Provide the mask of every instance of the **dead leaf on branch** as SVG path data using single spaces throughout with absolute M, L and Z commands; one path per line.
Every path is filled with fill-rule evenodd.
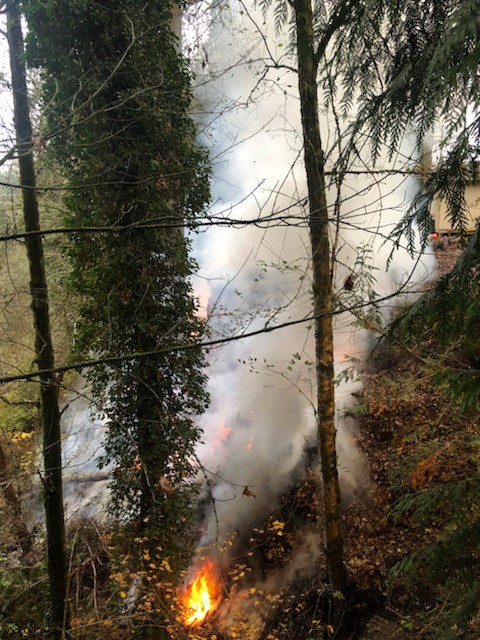
M 250 490 L 248 486 L 245 486 L 244 491 L 243 489 L 242 495 L 248 497 L 256 498 L 256 493 L 251 490 Z
M 158 484 L 158 488 L 162 491 L 168 495 L 169 495 L 173 494 L 175 490 L 173 486 L 167 477 L 163 476 L 159 479 Z

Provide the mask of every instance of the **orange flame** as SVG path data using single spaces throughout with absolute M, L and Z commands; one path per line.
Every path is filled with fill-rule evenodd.
M 197 572 L 193 580 L 189 585 L 181 598 L 182 603 L 185 609 L 185 623 L 189 626 L 193 626 L 200 625 L 206 618 L 211 613 L 217 608 L 220 597 L 220 586 L 217 572 L 214 563 L 210 560 L 206 560 Z

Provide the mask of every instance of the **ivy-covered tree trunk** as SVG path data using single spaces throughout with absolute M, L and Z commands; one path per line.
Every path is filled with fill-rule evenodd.
M 190 278 L 195 266 L 189 255 L 189 241 L 182 229 L 204 209 L 209 197 L 209 170 L 205 153 L 197 145 L 195 128 L 189 114 L 191 96 L 188 69 L 177 49 L 178 42 L 171 30 L 173 3 L 138 0 L 100 0 L 94 3 L 87 0 L 26 1 L 29 22 L 30 60 L 43 70 L 43 88 L 49 132 L 48 149 L 64 168 L 69 187 L 67 223 L 75 227 L 108 227 L 110 232 L 71 235 L 72 285 L 81 298 L 81 317 L 77 325 L 77 352 L 99 356 L 133 355 L 116 367 L 99 367 L 89 375 L 97 401 L 102 402 L 109 419 L 105 458 L 114 468 L 111 490 L 111 512 L 152 550 L 158 550 L 175 571 L 188 559 L 185 537 L 188 530 L 193 484 L 185 481 L 194 474 L 192 453 L 200 435 L 194 418 L 206 408 L 202 353 L 195 349 L 164 354 L 151 353 L 166 346 L 197 340 L 204 328 L 197 314 Z
M 54 355 L 51 336 L 47 287 L 44 264 L 42 240 L 40 235 L 34 233 L 25 239 L 30 273 L 30 286 L 35 333 L 35 349 L 37 366 L 40 372 L 40 390 L 43 438 L 44 475 L 43 480 L 47 535 L 48 570 L 50 585 L 53 630 L 52 637 L 61 639 L 68 624 L 68 609 L 66 601 L 67 585 L 67 571 L 62 483 L 61 439 L 57 381 L 53 372 L 54 364 Z M 14 105 L 14 118 L 23 202 L 25 230 L 35 232 L 39 230 L 39 213 L 36 192 L 32 134 L 28 100 L 20 12 L 16 1 L 7 2 L 7 30 L 10 58 L 12 90 Z
M 334 391 L 332 296 L 332 285 L 328 218 L 324 170 L 324 161 L 318 116 L 317 65 L 314 46 L 314 36 L 311 0 L 292 0 L 295 15 L 298 64 L 298 76 L 304 146 L 304 154 L 309 200 L 309 225 L 311 245 L 313 276 L 313 294 L 315 318 L 315 338 L 317 393 L 317 431 L 319 455 L 321 462 L 326 555 L 329 579 L 332 589 L 341 592 L 345 590 L 346 580 L 343 553 L 343 540 L 341 524 L 341 500 L 337 465 Z

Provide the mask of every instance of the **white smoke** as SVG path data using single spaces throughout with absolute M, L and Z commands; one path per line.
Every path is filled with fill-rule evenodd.
M 64 507 L 67 520 L 83 518 L 93 518 L 104 521 L 106 507 L 109 497 L 108 486 L 110 467 L 99 469 L 99 458 L 105 453 L 103 445 L 105 436 L 107 419 L 94 408 L 93 402 L 86 392 L 86 383 L 83 378 L 79 378 L 64 401 L 61 423 L 62 435 L 62 460 Z
M 210 315 L 213 336 L 235 335 L 308 318 L 312 313 L 309 245 L 301 131 L 294 56 L 288 51 L 288 36 L 275 36 L 271 20 L 264 21 L 259 12 L 247 12 L 239 0 L 223 5 L 219 15 L 211 24 L 212 12 L 205 12 L 199 26 L 208 36 L 196 49 L 201 62 L 196 93 L 204 141 L 213 156 L 213 217 L 221 221 L 244 221 L 250 223 L 233 227 L 213 225 L 194 240 L 201 271 L 194 284 Z M 204 539 L 222 537 L 273 510 L 281 493 L 293 483 L 302 471 L 306 448 L 315 446 L 315 398 L 313 328 L 306 322 L 223 345 L 210 352 L 209 389 L 212 400 L 210 409 L 200 420 L 205 436 L 197 452 L 210 480 L 216 508 L 209 515 Z M 405 250 L 395 252 L 389 271 L 385 267 L 392 248 L 388 236 L 411 202 L 417 189 L 414 178 L 402 175 L 349 175 L 342 185 L 340 221 L 337 235 L 332 224 L 332 240 L 336 249 L 335 292 L 346 307 L 367 300 L 368 292 L 355 289 L 350 293 L 343 289 L 344 280 L 352 271 L 358 283 L 370 273 L 377 298 L 389 296 L 405 284 L 404 296 L 433 271 L 433 258 L 412 259 Z M 337 406 L 339 463 L 343 488 L 353 493 L 368 486 L 368 470 L 355 441 L 355 426 L 344 410 L 352 404 L 351 394 L 362 387 L 355 370 L 360 370 L 376 336 L 366 329 L 351 325 L 357 318 L 347 311 L 335 319 L 335 356 L 338 375 L 352 368 L 352 377 L 337 386 Z M 98 472 L 96 463 L 101 447 L 103 427 L 81 399 L 64 414 L 67 513 L 86 515 L 102 510 L 105 482 L 92 482 Z M 378 162 L 381 168 L 411 168 L 414 146 L 405 135 L 404 150 L 391 162 Z M 322 113 L 322 138 L 335 147 L 335 124 L 330 111 Z M 361 171 L 369 166 L 368 138 L 351 170 Z M 377 304 L 379 317 L 388 319 L 393 300 Z M 336 189 L 329 191 L 332 219 L 335 215 Z M 331 168 L 335 157 L 335 148 L 326 148 Z M 358 263 L 359 253 L 367 257 L 361 269 Z
M 311 316 L 309 239 L 306 224 L 306 195 L 298 98 L 294 56 L 288 52 L 288 36 L 280 37 L 273 32 L 272 21 L 239 2 L 233 2 L 211 26 L 209 39 L 202 44 L 206 73 L 201 74 L 197 94 L 214 162 L 212 216 L 251 222 L 239 228 L 213 227 L 197 239 L 196 246 L 201 272 L 198 286 L 204 299 L 209 294 L 210 322 L 214 336 L 247 332 Z M 306 322 L 230 343 L 211 352 L 209 374 L 212 405 L 201 421 L 205 443 L 198 448 L 198 456 L 210 475 L 217 511 L 210 514 L 205 539 L 227 534 L 273 509 L 281 493 L 294 481 L 307 443 L 314 443 L 314 356 L 312 328 Z M 413 199 L 417 188 L 414 178 L 403 175 L 365 174 L 346 177 L 341 192 L 340 222 L 336 234 L 332 224 L 332 239 L 336 250 L 335 292 L 345 306 L 367 301 L 369 296 L 384 298 L 399 290 L 409 293 L 433 270 L 432 258 L 419 260 L 401 249 L 394 254 L 389 271 L 385 268 L 393 246 L 388 238 Z M 344 408 L 351 404 L 351 393 L 362 386 L 355 378 L 337 387 L 338 442 L 343 486 L 352 488 L 368 485 L 368 472 L 355 442 L 354 429 L 343 418 Z M 347 312 L 335 320 L 335 358 L 338 373 L 346 370 L 349 356 L 358 359 L 360 369 L 373 341 L 369 330 L 351 326 L 356 317 Z M 413 166 L 415 149 L 406 134 L 402 151 L 389 164 L 386 157 L 377 165 L 383 169 L 405 169 Z M 335 156 L 335 121 L 327 110 L 321 117 L 322 137 L 334 147 L 326 150 L 331 164 Z M 366 171 L 370 165 L 367 138 L 357 160 L 349 168 L 353 171 Z M 350 273 L 358 283 L 366 283 L 363 291 L 346 292 L 342 285 Z M 388 319 L 393 301 L 377 303 L 379 319 Z M 332 218 L 335 214 L 336 190 L 332 187 L 329 194 Z M 267 224 L 252 223 L 269 215 L 276 219 Z M 244 486 L 257 497 L 242 495 Z M 360 267 L 359 254 L 366 258 Z
M 67 523 L 82 519 L 94 519 L 99 522 L 104 522 L 106 517 L 106 508 L 109 498 L 109 491 L 108 487 L 111 467 L 99 468 L 99 458 L 105 453 L 104 446 L 107 419 L 105 415 L 95 408 L 94 400 L 89 396 L 88 385 L 83 377 L 78 376 L 69 388 L 64 387 L 64 392 L 61 401 L 62 471 L 64 510 Z M 24 504 L 26 518 L 32 527 L 35 523 L 44 522 L 45 515 L 41 493 L 41 479 L 44 474 L 42 456 L 38 454 L 38 477 L 34 478 L 33 492 L 29 495 Z

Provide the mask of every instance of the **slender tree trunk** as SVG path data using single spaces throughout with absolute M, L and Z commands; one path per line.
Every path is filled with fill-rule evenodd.
M 309 226 L 312 256 L 314 309 L 316 317 L 315 324 L 315 337 L 317 392 L 317 431 L 319 455 L 321 461 L 322 475 L 325 540 L 329 581 L 333 589 L 342 592 L 347 584 L 343 558 L 343 538 L 341 528 L 341 501 L 337 466 L 336 437 L 334 406 L 333 330 L 332 315 L 332 287 L 330 250 L 324 167 L 324 159 L 318 118 L 317 65 L 315 58 L 312 8 L 310 0 L 291 0 L 295 12 L 299 87 L 304 145 L 304 153 L 309 199 Z
M 30 285 L 35 332 L 35 346 L 37 365 L 40 371 L 40 385 L 41 408 L 44 438 L 43 446 L 44 466 L 44 498 L 46 517 L 48 565 L 52 610 L 53 638 L 62 638 L 68 625 L 66 553 L 62 485 L 60 415 L 58 403 L 58 384 L 53 372 L 54 360 L 50 326 L 47 288 L 42 241 L 40 234 L 26 238 L 30 275 Z M 37 231 L 39 227 L 39 213 L 36 192 L 31 121 L 29 111 L 20 11 L 16 0 L 7 2 L 7 31 L 9 47 L 14 105 L 14 117 L 23 201 L 25 231 Z

